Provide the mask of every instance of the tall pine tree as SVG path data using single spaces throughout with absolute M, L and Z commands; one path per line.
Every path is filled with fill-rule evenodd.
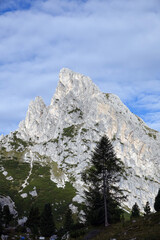
M 121 160 L 116 157 L 113 147 L 109 139 L 105 136 L 103 136 L 97 145 L 93 153 L 91 160 L 91 167 L 85 171 L 82 175 L 83 180 L 88 186 L 88 190 L 85 191 L 86 209 L 85 211 L 87 220 L 89 224 L 98 225 L 104 223 L 106 227 L 111 223 L 120 220 L 120 216 L 122 212 L 121 208 L 120 210 L 121 201 L 124 201 L 126 197 L 124 196 L 123 191 L 119 188 L 118 184 L 120 180 L 120 178 L 124 176 L 125 172 L 124 165 Z
M 40 223 L 40 228 L 41 234 L 45 237 L 49 237 L 55 233 L 55 224 L 53 218 L 52 209 L 50 204 L 48 203 L 49 204 L 45 204 L 44 209 L 41 216 Z
M 144 209 L 145 215 L 147 215 L 151 213 L 151 209 L 148 201 L 147 201 L 145 206 Z
M 9 224 L 13 218 L 13 216 L 10 212 L 9 206 L 7 205 L 6 204 L 3 208 L 3 215 L 5 226 L 6 227 L 8 227 Z
M 154 208 L 156 212 L 159 212 L 160 210 L 160 188 L 157 195 L 155 198 Z
M 135 218 L 133 217 L 139 217 L 140 215 L 140 211 L 139 207 L 137 203 L 135 203 L 132 208 L 131 217 Z
M 74 223 L 73 224 L 72 212 L 70 208 L 68 208 L 65 214 L 64 225 L 64 229 L 66 232 L 71 231 L 72 228 Z
M 26 224 L 26 226 L 30 228 L 33 234 L 36 235 L 39 233 L 40 220 L 40 216 L 39 209 L 38 207 L 32 207 L 29 214 Z
M 0 204 L 0 237 L 3 231 L 3 217 L 2 206 Z

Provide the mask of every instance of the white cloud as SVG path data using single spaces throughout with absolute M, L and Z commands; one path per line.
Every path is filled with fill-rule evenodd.
M 118 95 L 129 106 L 136 112 L 138 107 L 139 115 L 149 114 L 154 109 L 155 117 L 160 108 L 159 106 L 160 82 L 159 78 L 160 74 L 159 64 L 160 60 L 160 14 L 160 2 L 157 0 L 148 1 L 144 0 L 104 0 L 73 1 L 65 0 L 50 0 L 42 1 L 29 1 L 30 6 L 27 10 L 21 9 L 20 1 L 16 1 L 17 5 L 13 7 L 18 10 L 4 13 L 0 16 L 0 95 L 3 100 L 0 104 L 0 115 L 5 115 L 7 129 L 8 121 L 14 120 L 14 113 L 10 112 L 11 107 L 7 103 L 10 98 L 14 99 L 15 104 L 22 114 L 18 115 L 17 122 L 24 118 L 27 107 L 29 101 L 37 95 L 41 95 L 48 105 L 55 90 L 57 83 L 59 70 L 63 67 L 67 67 L 91 77 L 94 82 L 105 92 L 112 92 Z M 4 122 L 1 121 L 0 129 L 4 128 Z M 152 96 L 153 101 L 149 104 L 149 96 Z M 6 110 L 4 114 L 2 110 L 2 103 Z M 24 105 L 19 105 L 19 102 L 24 102 Z M 7 5 L 2 7 L 7 10 Z M 13 1 L 7 3 L 15 3 Z
M 144 116 L 144 119 L 149 126 L 153 129 L 158 130 L 160 130 L 160 112 L 156 112 L 156 115 L 155 112 L 150 112 L 148 113 Z

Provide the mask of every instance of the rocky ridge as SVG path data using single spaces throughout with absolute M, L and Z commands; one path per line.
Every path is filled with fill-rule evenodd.
M 115 94 L 103 94 L 90 78 L 65 68 L 60 71 L 58 86 L 49 106 L 46 106 L 41 97 L 36 97 L 36 99 L 30 103 L 25 120 L 20 123 L 17 131 L 1 138 L 1 146 L 6 148 L 7 151 L 15 150 L 20 152 L 24 152 L 23 161 L 38 162 L 42 164 L 47 161 L 56 163 L 58 171 L 62 172 L 57 177 L 54 170 L 50 172 L 52 181 L 56 182 L 58 187 L 64 187 L 67 180 L 70 181 L 77 190 L 77 194 L 73 201 L 81 202 L 83 193 L 83 183 L 81 180 L 81 173 L 88 165 L 91 154 L 97 142 L 105 133 L 112 142 L 117 155 L 125 164 L 127 172 L 127 179 L 122 179 L 120 182 L 121 187 L 128 193 L 128 201 L 125 205 L 130 208 L 136 202 L 142 207 L 148 200 L 152 206 L 160 184 L 160 133 L 151 129 L 137 116 L 132 113 L 121 101 Z M 15 147 L 14 142 L 18 142 Z

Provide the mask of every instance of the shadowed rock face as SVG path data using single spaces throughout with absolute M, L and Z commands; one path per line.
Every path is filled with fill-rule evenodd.
M 38 97 L 30 103 L 25 120 L 20 123 L 18 131 L 16 135 L 25 141 L 32 141 L 33 145 L 27 147 L 28 151 L 49 157 L 52 161 L 57 162 L 58 167 L 63 169 L 64 175 L 61 180 L 64 186 L 66 180 L 71 176 L 74 178 L 73 184 L 78 191 L 78 196 L 73 200 L 81 201 L 81 197 L 83 190 L 83 183 L 81 180 L 81 173 L 88 165 L 91 154 L 97 142 L 105 133 L 112 142 L 117 155 L 125 164 L 128 175 L 128 180 L 121 179 L 120 184 L 123 189 L 124 188 L 129 196 L 126 204 L 129 208 L 136 202 L 142 207 L 148 200 L 152 206 L 160 184 L 160 133 L 148 128 L 146 124 L 138 117 L 129 111 L 129 110 L 121 101 L 118 97 L 112 94 L 105 94 L 100 91 L 90 78 L 65 68 L 60 71 L 58 86 L 49 106 L 45 105 L 41 97 Z M 6 137 L 1 141 L 6 147 L 11 148 Z M 51 177 L 54 182 L 54 175 L 51 172 Z M 11 133 L 8 138 L 13 138 Z M 56 178 L 55 181 L 56 183 L 60 184 Z

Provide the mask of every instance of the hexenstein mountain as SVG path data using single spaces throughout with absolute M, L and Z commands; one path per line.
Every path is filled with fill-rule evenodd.
M 124 208 L 131 208 L 136 201 L 141 208 L 145 205 L 146 201 L 150 201 L 150 206 L 153 207 L 155 197 L 159 188 L 160 180 L 160 133 L 150 128 L 137 116 L 132 113 L 121 101 L 115 94 L 102 93 L 90 78 L 65 68 L 60 71 L 58 86 L 49 106 L 46 106 L 41 97 L 36 97 L 36 99 L 30 103 L 25 121 L 20 122 L 18 130 L 0 138 L 0 167 L 1 165 L 0 178 L 1 182 L 0 191 L 3 200 L 13 201 L 19 213 L 23 215 L 30 204 L 36 203 L 40 205 L 50 201 L 54 207 L 55 211 L 62 212 L 69 203 L 73 211 L 76 212 L 82 200 L 84 184 L 81 178 L 82 171 L 87 167 L 90 162 L 91 154 L 97 143 L 103 135 L 107 135 L 111 141 L 117 156 L 125 163 L 128 178 L 120 180 L 120 187 L 123 188 L 128 196 L 128 201 L 124 203 Z M 82 210 L 79 216 L 81 217 Z

